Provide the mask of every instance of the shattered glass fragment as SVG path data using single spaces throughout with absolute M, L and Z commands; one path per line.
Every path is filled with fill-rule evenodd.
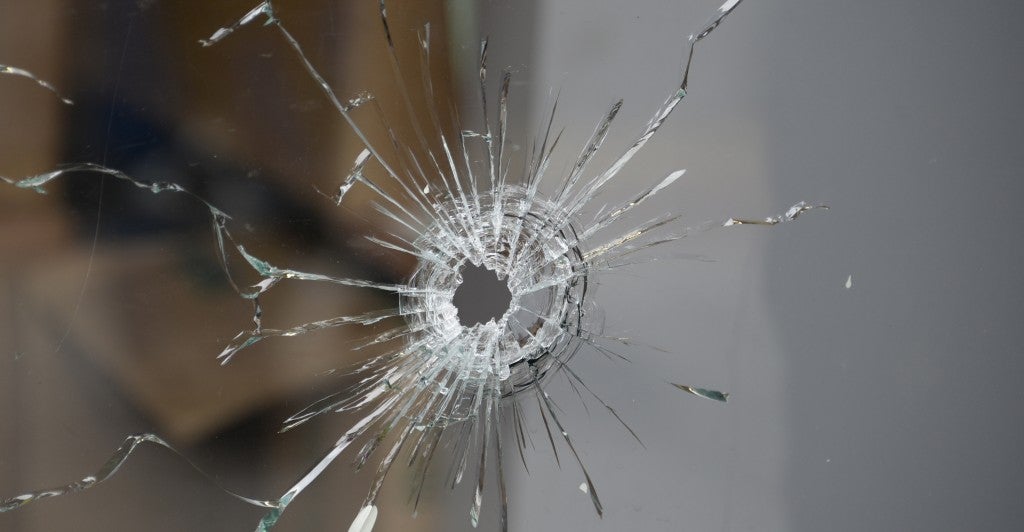
M 117 179 L 156 194 L 167 192 L 188 195 L 208 209 L 223 270 L 240 297 L 253 302 L 252 328 L 240 331 L 216 357 L 226 365 L 247 348 L 268 338 L 297 336 L 318 330 L 346 326 L 370 326 L 398 317 L 404 323 L 372 336 L 354 349 L 383 345 L 397 346 L 351 370 L 358 379 L 353 387 L 315 402 L 286 419 L 281 431 L 288 431 L 329 412 L 358 412 L 361 416 L 278 499 L 262 500 L 227 492 L 248 504 L 268 509 L 255 529 L 272 530 L 291 502 L 323 474 L 348 447 L 356 445 L 355 467 L 375 466 L 374 479 L 349 531 L 372 531 L 379 512 L 381 487 L 399 457 L 413 473 L 414 509 L 438 452 L 450 453 L 449 483 L 453 488 L 469 475 L 475 486 L 467 514 L 473 526 L 479 525 L 488 472 L 494 467 L 499 493 L 498 526 L 507 531 L 506 451 L 500 428 L 509 423 L 521 462 L 527 463 L 522 411 L 536 403 L 555 459 L 563 442 L 586 481 L 579 485 L 599 516 L 605 511 L 591 476 L 563 420 L 563 412 L 544 386 L 554 374 L 563 375 L 582 399 L 584 391 L 611 414 L 639 443 L 640 439 L 611 406 L 594 393 L 569 363 L 581 350 L 626 359 L 602 341 L 631 345 L 630 339 L 604 335 L 591 295 L 594 274 L 630 265 L 635 253 L 682 239 L 693 232 L 737 225 L 776 225 L 823 206 L 799 202 L 780 215 L 763 218 L 730 218 L 687 228 L 674 213 L 657 216 L 613 235 L 608 230 L 633 210 L 683 177 L 687 170 L 674 170 L 625 202 L 602 206 L 593 216 L 583 213 L 655 135 L 686 95 L 694 49 L 740 4 L 740 0 L 727 0 L 690 40 L 680 81 L 633 142 L 602 170 L 591 169 L 623 104 L 620 99 L 607 109 L 564 177 L 550 177 L 549 168 L 561 134 L 554 130 L 555 110 L 545 119 L 546 129 L 530 145 L 521 171 L 514 171 L 508 129 L 512 72 L 503 71 L 493 109 L 487 98 L 488 40 L 480 43 L 478 61 L 482 124 L 461 124 L 458 113 L 430 100 L 429 75 L 423 93 L 430 123 L 410 117 L 426 159 L 398 141 L 389 129 L 391 146 L 374 143 L 352 111 L 376 100 L 366 92 L 342 104 L 267 0 L 199 42 L 204 47 L 214 46 L 256 22 L 277 32 L 363 146 L 334 195 L 321 194 L 340 207 L 355 187 L 365 187 L 375 196 L 374 209 L 393 223 L 393 229 L 366 237 L 372 244 L 413 257 L 416 269 L 403 283 L 392 283 L 307 272 L 276 265 L 247 249 L 230 231 L 231 216 L 182 185 L 139 178 L 96 163 L 77 164 L 21 179 L 0 177 L 10 185 L 43 193 L 52 181 L 72 175 L 97 175 Z M 286 328 L 263 328 L 261 297 L 283 281 L 303 281 L 372 289 L 398 295 L 398 306 L 358 314 L 330 317 Z M 466 268 L 483 268 L 508 286 L 508 309 L 485 320 L 461 320 L 456 295 Z M 181 454 L 155 434 L 131 435 L 98 472 L 61 487 L 31 492 L 0 501 L 0 512 L 16 509 L 37 500 L 88 489 L 112 477 L 140 444 L 151 443 Z M 390 28 L 384 0 L 378 8 L 390 62 L 407 108 L 413 108 Z M 260 279 L 247 287 L 235 282 L 230 263 L 236 254 Z M 727 402 L 728 393 L 674 383 L 674 388 L 712 401 Z M 422 68 L 429 69 L 430 27 L 418 34 Z M 52 85 L 23 70 L 0 65 L 0 73 L 27 77 L 61 97 Z
M 701 397 L 721 402 L 727 402 L 729 394 L 718 391 L 672 383 L 677 388 L 691 394 Z

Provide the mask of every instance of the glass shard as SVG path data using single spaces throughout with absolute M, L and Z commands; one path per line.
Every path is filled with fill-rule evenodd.
M 24 69 L 12 66 L 0 64 L 0 75 L 10 75 L 23 77 L 32 80 L 40 86 L 50 91 L 56 95 L 61 102 L 67 105 L 73 105 L 73 101 L 65 97 L 50 83 L 37 77 L 30 72 Z

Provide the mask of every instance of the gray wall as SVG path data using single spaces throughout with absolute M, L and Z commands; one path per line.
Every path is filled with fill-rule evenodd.
M 832 208 L 774 228 L 735 228 L 689 238 L 671 251 L 709 255 L 718 262 L 664 261 L 604 278 L 597 298 L 608 310 L 609 328 L 669 348 L 673 355 L 634 349 L 634 364 L 614 365 L 596 355 L 580 362 L 595 389 L 616 406 L 648 446 L 644 450 L 599 409 L 583 414 L 565 385 L 560 397 L 577 416 L 570 421 L 606 506 L 605 519 L 597 520 L 577 486 L 582 477 L 563 455 L 561 471 L 538 457 L 528 476 L 517 469 L 512 522 L 523 529 L 654 530 L 1012 530 L 1024 526 L 1024 477 L 1022 413 L 1022 241 L 1016 219 L 1022 194 L 1021 67 L 1023 9 L 1011 2 L 803 2 L 779 1 L 746 2 L 698 51 L 688 101 L 622 179 L 623 194 L 680 167 L 690 169 L 684 183 L 648 213 L 681 208 L 690 220 L 775 214 L 800 199 L 828 203 Z M 584 137 L 613 97 L 627 100 L 610 146 L 624 146 L 673 87 L 685 37 L 717 6 L 715 2 L 560 2 L 538 7 L 535 111 L 548 85 L 561 86 L 563 119 Z M 712 404 L 672 393 L 664 379 L 732 391 L 729 405 Z

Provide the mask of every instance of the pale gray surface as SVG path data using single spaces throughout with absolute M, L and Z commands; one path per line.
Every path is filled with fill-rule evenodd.
M 1024 196 L 1020 97 L 1023 11 L 1016 3 L 748 2 L 697 53 L 689 99 L 632 177 L 681 166 L 690 170 L 675 199 L 696 221 L 721 215 L 767 215 L 800 199 L 827 202 L 833 209 L 778 228 L 727 231 L 692 239 L 678 247 L 718 258 L 717 265 L 680 262 L 640 268 L 598 296 L 636 335 L 680 352 L 677 360 L 653 352 L 623 371 L 595 372 L 600 389 L 619 404 L 649 447 L 643 451 L 601 413 L 575 421 L 609 510 L 601 522 L 589 515 L 574 470 L 536 468 L 518 478 L 514 520 L 529 529 L 660 530 L 1013 530 L 1024 526 L 1024 463 L 1017 454 L 1024 446 L 1022 377 L 1022 243 L 1015 215 Z M 682 52 L 670 44 L 701 20 L 709 5 L 578 3 L 542 9 L 541 64 L 546 76 L 566 79 L 562 94 L 587 101 L 569 122 L 591 123 L 613 97 L 626 97 L 625 115 L 640 121 L 669 88 Z M 718 386 L 734 394 L 725 408 L 654 389 L 666 375 L 693 384 Z

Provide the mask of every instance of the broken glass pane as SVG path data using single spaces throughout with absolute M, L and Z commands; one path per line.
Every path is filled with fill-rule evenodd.
M 16 66 L 0 66 L 0 74 L 34 82 L 52 105 L 71 106 L 69 126 L 55 165 L 5 176 L 4 194 L 25 211 L 34 210 L 34 192 L 56 196 L 77 219 L 70 230 L 77 246 L 66 271 L 44 269 L 22 288 L 34 307 L 13 312 L 43 335 L 14 345 L 7 378 L 19 387 L 44 365 L 72 358 L 97 368 L 155 422 L 129 437 L 102 467 L 63 466 L 46 488 L 5 499 L 0 510 L 29 512 L 29 503 L 120 481 L 114 476 L 149 444 L 166 449 L 183 469 L 195 469 L 209 486 L 263 511 L 256 529 L 269 530 L 318 482 L 341 456 L 363 474 L 364 495 L 344 495 L 347 514 L 332 514 L 327 522 L 352 521 L 351 530 L 368 530 L 397 514 L 447 508 L 436 493 L 452 488 L 465 523 L 505 529 L 517 494 L 509 488 L 510 466 L 539 464 L 538 448 L 577 482 L 598 517 L 606 511 L 585 450 L 571 428 L 585 417 L 570 414 L 565 402 L 595 406 L 643 448 L 648 443 L 581 369 L 593 363 L 631 366 L 642 353 L 668 353 L 609 325 L 629 308 L 607 307 L 595 293 L 608 277 L 667 258 L 705 260 L 673 251 L 685 237 L 739 225 L 776 225 L 823 206 L 801 202 L 774 216 L 693 219 L 660 198 L 693 178 L 684 168 L 648 169 L 638 161 L 688 95 L 694 53 L 740 2 L 728 0 L 688 37 L 661 43 L 683 53 L 682 67 L 662 67 L 675 78 L 662 89 L 661 100 L 613 137 L 625 101 L 616 98 L 586 126 L 564 120 L 559 109 L 579 102 L 555 90 L 524 111 L 516 108 L 518 69 L 494 61 L 495 39 L 458 39 L 473 6 L 440 3 L 417 7 L 370 2 L 367 10 L 326 6 L 318 9 L 263 2 L 244 10 L 140 3 L 116 15 L 97 5 L 83 30 L 121 44 L 120 55 L 68 70 L 66 86 Z M 282 407 L 309 398 L 285 418 L 282 438 L 317 424 L 335 435 L 286 460 L 294 479 L 247 483 L 223 474 L 188 450 L 262 409 Z M 476 282 L 481 274 L 495 287 L 483 317 L 464 317 L 459 288 Z M 339 92 L 360 69 L 334 69 L 334 63 L 383 65 L 389 87 Z M 146 61 L 165 35 L 190 42 L 183 70 Z M 660 385 L 724 403 L 728 393 L 677 382 L 686 375 L 664 374 Z M 383 491 L 388 475 L 403 475 L 406 499 Z M 70 437 L 47 442 L 51 453 L 69 452 L 82 438 Z M 226 395 L 216 406 L 189 403 L 193 397 Z M 109 338 L 110 327 L 142 332 L 135 338 Z M 32 221 L 19 216 L 13 220 L 16 235 Z M 179 106 L 193 111 L 176 121 Z M 356 20 L 374 22 L 365 33 Z

